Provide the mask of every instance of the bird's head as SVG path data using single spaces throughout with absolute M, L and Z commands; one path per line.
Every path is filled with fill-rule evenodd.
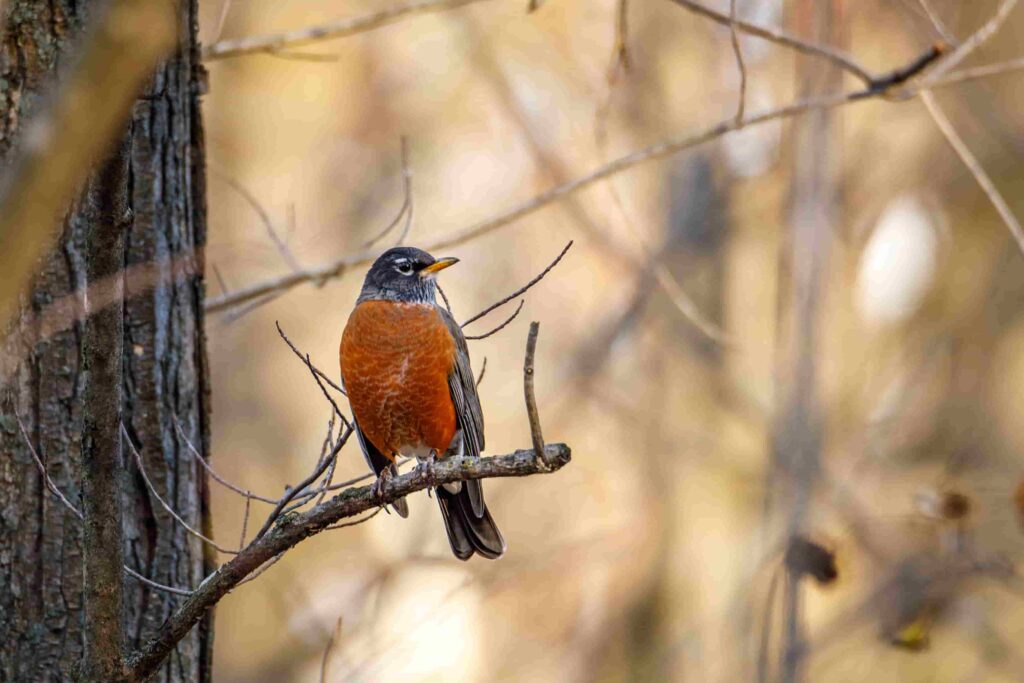
M 425 251 L 411 247 L 396 247 L 386 251 L 373 263 L 365 278 L 359 298 L 359 302 L 371 300 L 384 300 L 411 303 L 435 303 L 436 285 L 434 279 L 438 272 L 458 262 L 458 259 L 449 257 L 437 259 Z

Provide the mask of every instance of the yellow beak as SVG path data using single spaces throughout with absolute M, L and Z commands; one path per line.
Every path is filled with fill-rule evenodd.
M 419 273 L 420 277 L 427 277 L 458 263 L 459 259 L 452 257 L 445 257 L 437 260 L 432 264 L 420 270 Z

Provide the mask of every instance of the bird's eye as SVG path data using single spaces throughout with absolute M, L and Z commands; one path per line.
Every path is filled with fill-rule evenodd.
M 406 275 L 410 275 L 413 271 L 413 267 L 411 263 L 404 261 L 406 262 L 399 263 L 396 268 L 400 274 Z

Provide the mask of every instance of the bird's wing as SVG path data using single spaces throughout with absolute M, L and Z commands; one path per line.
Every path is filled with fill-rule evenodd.
M 448 377 L 449 390 L 455 409 L 458 428 L 462 430 L 463 446 L 463 454 L 472 457 L 479 457 L 485 445 L 483 416 L 466 340 L 461 328 L 446 310 L 438 308 L 439 312 L 455 342 L 455 361 Z M 475 518 L 483 518 L 488 512 L 484 501 L 481 483 L 477 479 L 463 482 L 465 493 L 469 498 Z
M 483 416 L 466 340 L 460 327 L 446 310 L 439 308 L 439 312 L 456 343 L 455 360 L 452 370 L 449 374 L 448 381 L 451 397 L 454 404 L 459 428 L 463 430 L 464 454 L 477 458 L 485 447 Z
M 399 472 L 396 464 L 382 453 L 366 438 L 358 424 L 353 417 L 353 422 L 358 440 L 365 459 L 374 472 L 378 477 L 385 469 L 390 469 L 392 475 L 397 476 Z M 408 517 L 409 512 L 406 500 L 402 498 L 393 502 L 392 506 L 399 515 L 404 518 Z

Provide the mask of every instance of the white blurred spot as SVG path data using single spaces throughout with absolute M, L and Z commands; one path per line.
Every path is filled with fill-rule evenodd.
M 927 208 L 916 197 L 902 196 L 890 202 L 883 212 L 861 256 L 855 292 L 855 305 L 864 320 L 872 323 L 893 324 L 903 321 L 916 312 L 933 281 L 936 265 L 938 240 L 934 224 Z

